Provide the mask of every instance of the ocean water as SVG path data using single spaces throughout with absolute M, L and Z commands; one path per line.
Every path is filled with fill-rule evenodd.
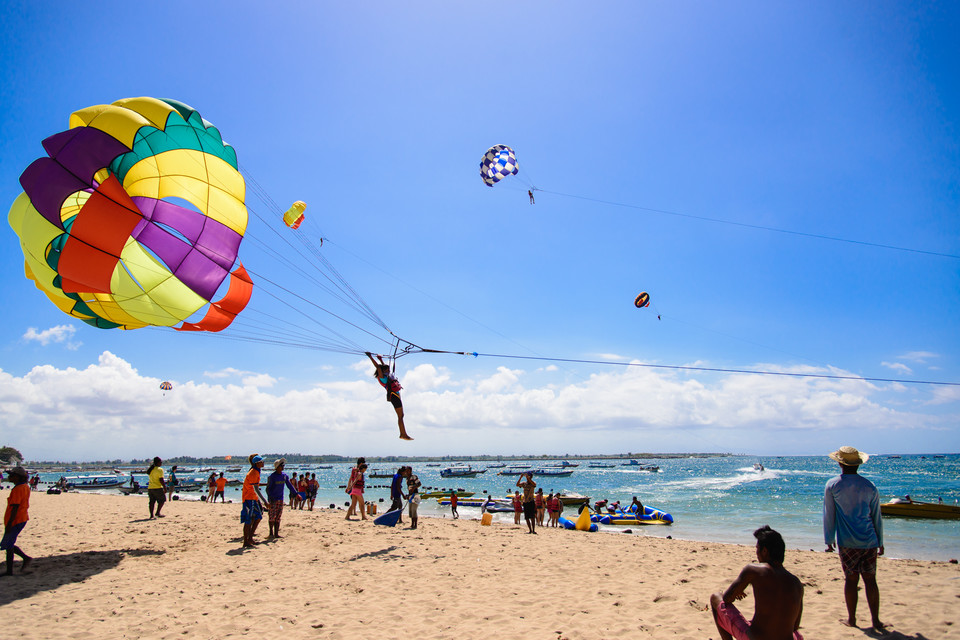
M 640 459 L 640 463 L 659 466 L 659 472 L 652 473 L 625 466 L 594 470 L 581 460 L 571 476 L 564 478 L 534 477 L 546 494 L 552 491 L 576 492 L 590 497 L 591 502 L 603 498 L 628 504 L 635 494 L 643 503 L 671 513 L 676 521 L 671 526 L 633 526 L 633 534 L 754 545 L 752 531 L 765 523 L 782 533 L 789 548 L 822 550 L 822 502 L 824 482 L 839 473 L 839 466 L 827 457 L 765 457 L 733 456 L 712 458 Z M 914 500 L 960 502 L 960 454 L 942 455 L 874 456 L 860 471 L 878 487 L 882 502 L 909 493 Z M 960 520 L 922 520 L 886 517 L 884 521 L 885 552 L 889 557 L 940 560 L 960 557 Z M 502 469 L 492 468 L 475 478 L 440 479 L 440 468 L 421 464 L 413 465 L 425 488 L 458 488 L 499 497 L 512 492 L 518 476 L 497 476 Z M 302 469 L 316 474 L 320 484 L 317 507 L 344 506 L 349 500 L 343 489 L 351 465 L 340 464 L 331 469 Z M 366 500 L 378 503 L 381 512 L 389 503 L 389 478 L 367 478 Z M 423 516 L 450 517 L 450 511 L 433 500 L 424 500 L 419 510 Z M 479 518 L 479 508 L 459 507 L 460 518 Z M 239 502 L 239 488 L 227 487 L 226 499 Z M 180 471 L 181 481 L 210 475 Z M 513 514 L 494 514 L 495 520 L 512 523 Z M 41 481 L 54 482 L 61 474 L 41 474 Z M 182 499 L 199 499 L 200 492 L 183 492 Z M 603 532 L 622 532 L 625 527 L 601 527 Z M 473 468 L 485 468 L 488 463 L 473 462 Z M 757 472 L 752 465 L 759 462 L 766 468 Z M 557 462 L 537 460 L 535 467 Z M 136 477 L 145 486 L 145 476 Z M 239 478 L 244 474 L 227 474 Z

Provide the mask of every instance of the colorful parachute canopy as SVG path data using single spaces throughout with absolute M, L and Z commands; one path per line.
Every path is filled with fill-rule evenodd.
M 509 175 L 516 175 L 519 170 L 517 161 L 513 149 L 505 145 L 496 145 L 487 150 L 480 164 L 480 175 L 486 185 L 491 187 L 498 182 Z
M 42 141 L 48 155 L 31 163 L 19 178 L 23 191 L 12 204 L 7 220 L 19 237 L 25 261 L 25 274 L 63 311 L 96 327 L 132 329 L 147 326 L 175 326 L 178 330 L 218 331 L 228 326 L 250 299 L 253 284 L 237 257 L 246 226 L 245 183 L 239 172 L 235 150 L 223 141 L 218 130 L 186 104 L 140 96 L 80 110 L 70 115 L 69 128 Z M 186 321 L 206 307 L 205 315 L 198 321 Z M 226 292 L 220 300 L 212 301 L 226 281 Z
M 159 386 L 160 389 L 165 391 L 172 390 L 173 386 L 170 382 L 166 381 L 163 381 Z
M 304 212 L 307 205 L 301 201 L 296 201 L 284 214 L 283 219 L 285 224 L 292 229 L 298 229 L 304 218 Z
M 641 292 L 635 299 L 635 306 L 638 308 L 648 307 L 650 303 L 650 299 L 647 292 Z

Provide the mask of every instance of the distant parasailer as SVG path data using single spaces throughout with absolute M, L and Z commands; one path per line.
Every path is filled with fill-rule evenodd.
M 646 292 L 641 292 L 635 299 L 634 303 L 637 308 L 641 308 L 648 307 L 650 303 L 650 295 Z
M 296 201 L 291 206 L 284 214 L 283 218 L 285 225 L 293 229 L 298 229 L 304 219 L 304 212 L 307 205 L 302 201 Z

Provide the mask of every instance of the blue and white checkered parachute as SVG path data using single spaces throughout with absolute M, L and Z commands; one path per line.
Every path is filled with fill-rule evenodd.
M 482 179 L 486 185 L 492 187 L 498 182 L 509 175 L 516 175 L 519 170 L 515 154 L 512 148 L 505 145 L 495 145 L 487 150 L 480 164 L 480 173 Z

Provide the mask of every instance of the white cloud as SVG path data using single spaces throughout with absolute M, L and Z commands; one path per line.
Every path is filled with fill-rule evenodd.
M 914 351 L 898 356 L 897 359 L 904 360 L 918 364 L 924 364 L 928 360 L 938 358 L 939 354 L 931 352 L 921 351 Z
M 956 445 L 957 411 L 942 413 L 960 400 L 957 388 L 920 389 L 901 385 L 880 386 L 863 381 L 660 370 L 642 367 L 609 368 L 572 383 L 561 383 L 539 370 L 536 385 L 527 386 L 527 372 L 502 366 L 488 374 L 472 377 L 455 375 L 445 368 L 423 363 L 403 373 L 406 424 L 417 441 L 409 445 L 398 441 L 394 413 L 367 367 L 349 368 L 340 380 L 289 390 L 270 391 L 277 381 L 265 373 L 229 371 L 243 383 L 177 382 L 174 390 L 163 394 L 158 388 L 161 379 L 142 376 L 130 363 L 106 351 L 84 370 L 38 365 L 20 378 L 0 370 L 0 413 L 9 441 L 32 459 L 100 459 L 273 451 L 385 455 L 406 451 L 419 455 L 483 452 L 722 451 L 767 450 L 831 450 L 844 435 L 910 430 L 910 436 L 945 429 Z M 770 371 L 841 374 L 846 372 L 805 367 L 790 369 L 756 365 Z M 215 378 L 225 371 L 203 376 Z
M 218 379 L 234 377 L 239 377 L 247 374 L 251 372 L 228 367 L 217 371 L 205 371 L 203 375 L 209 378 Z
M 69 350 L 76 350 L 82 343 L 73 341 L 72 339 L 76 332 L 76 327 L 72 325 L 59 325 L 40 331 L 31 326 L 22 336 L 24 340 L 39 342 L 42 346 L 47 346 L 52 343 L 57 343 L 64 344 Z
M 593 355 L 593 357 L 600 360 L 613 361 L 628 361 L 631 359 L 629 357 L 611 353 L 598 353 Z
M 907 375 L 912 374 L 913 370 L 908 366 L 902 363 L 890 362 L 882 361 L 881 365 L 902 374 Z

